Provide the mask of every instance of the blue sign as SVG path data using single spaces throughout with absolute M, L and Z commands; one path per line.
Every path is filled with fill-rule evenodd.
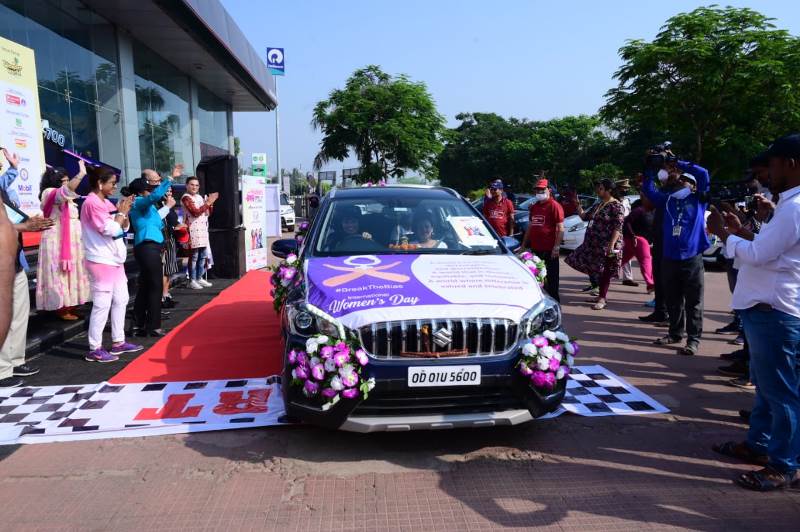
M 285 72 L 284 61 L 284 48 L 274 48 L 268 47 L 266 51 L 267 61 L 267 67 L 271 74 L 281 76 L 283 76 Z

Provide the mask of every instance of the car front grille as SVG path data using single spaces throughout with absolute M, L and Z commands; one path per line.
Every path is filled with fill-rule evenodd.
M 433 358 L 487 356 L 505 353 L 512 349 L 516 342 L 518 329 L 517 323 L 511 320 L 491 318 L 472 318 L 448 320 L 410 320 L 383 322 L 368 325 L 359 329 L 362 346 L 371 355 L 380 359 L 405 358 Z M 451 340 L 447 345 L 438 345 L 435 340 L 437 336 Z
M 473 390 L 446 390 L 426 389 L 422 392 L 402 391 L 393 392 L 381 391 L 370 392 L 368 399 L 359 404 L 351 415 L 358 416 L 391 416 L 414 415 L 447 414 L 463 414 L 481 412 L 499 411 L 525 408 L 524 404 L 512 395 L 508 387 L 479 387 Z

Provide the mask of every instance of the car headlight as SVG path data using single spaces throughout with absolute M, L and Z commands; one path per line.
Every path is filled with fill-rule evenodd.
M 545 296 L 544 301 L 526 313 L 523 317 L 520 324 L 520 339 L 530 338 L 546 330 L 557 330 L 561 325 L 561 311 L 559 303 L 549 296 Z
M 287 305 L 287 313 L 288 323 L 291 333 L 309 337 L 318 334 L 326 335 L 332 338 L 339 338 L 338 328 L 336 324 L 322 317 L 314 315 L 306 309 L 303 303 L 296 305 Z
M 586 222 L 581 222 L 571 227 L 567 232 L 574 232 L 586 229 L 588 225 Z

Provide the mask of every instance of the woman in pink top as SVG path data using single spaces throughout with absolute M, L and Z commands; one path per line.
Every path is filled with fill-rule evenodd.
M 127 279 L 124 268 L 127 251 L 124 241 L 124 229 L 129 226 L 128 214 L 133 198 L 121 199 L 115 207 L 108 199 L 117 187 L 117 176 L 109 168 L 90 172 L 90 184 L 92 191 L 87 197 L 81 209 L 81 221 L 87 268 L 91 279 L 90 283 L 93 306 L 89 323 L 88 339 L 90 352 L 84 359 L 103 363 L 117 361 L 119 354 L 140 351 L 143 346 L 125 342 L 124 326 L 126 307 L 129 299 Z M 110 353 L 102 347 L 103 332 L 110 312 L 111 316 L 112 346 Z

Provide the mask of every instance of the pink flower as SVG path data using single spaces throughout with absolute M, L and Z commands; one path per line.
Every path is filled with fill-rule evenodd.
M 319 381 L 323 380 L 325 377 L 325 370 L 322 364 L 318 364 L 311 368 L 311 374 L 313 378 Z
M 347 398 L 348 399 L 353 399 L 357 398 L 359 394 L 359 390 L 355 388 L 347 388 L 341 392 L 343 397 Z
M 563 353 L 563 347 L 561 344 L 557 344 L 554 348 L 557 352 L 562 353 Z
M 521 254 L 521 259 L 524 261 L 530 260 L 533 258 L 533 254 L 530 252 L 526 251 Z
M 295 350 L 291 350 L 287 355 L 287 359 L 290 365 L 292 365 L 296 364 L 297 360 L 297 353 Z
M 330 399 L 336 396 L 338 392 L 335 390 L 331 388 L 325 388 L 321 390 L 321 395 L 326 398 Z
M 304 392 L 308 397 L 315 395 L 319 390 L 319 385 L 311 380 L 307 380 L 304 385 Z
M 532 341 L 532 342 L 537 348 L 541 348 L 547 346 L 548 344 L 548 340 L 542 336 L 536 336 Z
M 298 366 L 293 370 L 293 374 L 297 379 L 302 380 L 306 380 L 308 377 L 307 369 L 303 366 Z
M 297 271 L 296 269 L 291 267 L 287 267 L 282 270 L 281 275 L 281 276 L 283 280 L 292 280 L 295 275 Z
M 337 367 L 341 368 L 343 366 L 348 363 L 350 358 L 349 353 L 343 352 L 338 352 L 332 357 Z
M 297 364 L 302 365 L 306 365 L 308 361 L 308 359 L 306 353 L 302 351 L 301 351 L 297 353 L 296 358 Z
M 326 360 L 333 356 L 334 352 L 334 348 L 331 346 L 327 345 L 323 347 L 322 347 L 320 351 L 320 354 L 321 358 Z
M 541 371 L 535 371 L 531 377 L 531 380 L 536 387 L 544 387 L 546 381 L 545 377 L 545 373 Z
M 366 353 L 363 349 L 359 349 L 355 352 L 355 356 L 361 366 L 365 366 L 367 365 L 369 361 L 368 357 Z
M 521 364 L 520 365 L 520 371 L 523 376 L 529 377 L 533 372 L 527 364 L 523 363 Z
M 551 358 L 549 361 L 549 369 L 552 371 L 557 371 L 560 366 L 560 362 L 555 358 Z
M 544 374 L 545 383 L 545 387 L 549 389 L 553 388 L 556 382 L 555 374 L 548 372 Z
M 350 371 L 352 372 L 347 372 L 340 376 L 343 384 L 347 387 L 351 387 L 355 386 L 358 382 L 358 374 L 354 371 Z
M 538 273 L 538 269 L 534 266 L 530 266 L 529 268 L 533 275 L 537 275 Z
M 334 346 L 336 351 L 341 352 L 346 352 L 349 354 L 350 349 L 348 345 L 343 342 L 339 342 Z

